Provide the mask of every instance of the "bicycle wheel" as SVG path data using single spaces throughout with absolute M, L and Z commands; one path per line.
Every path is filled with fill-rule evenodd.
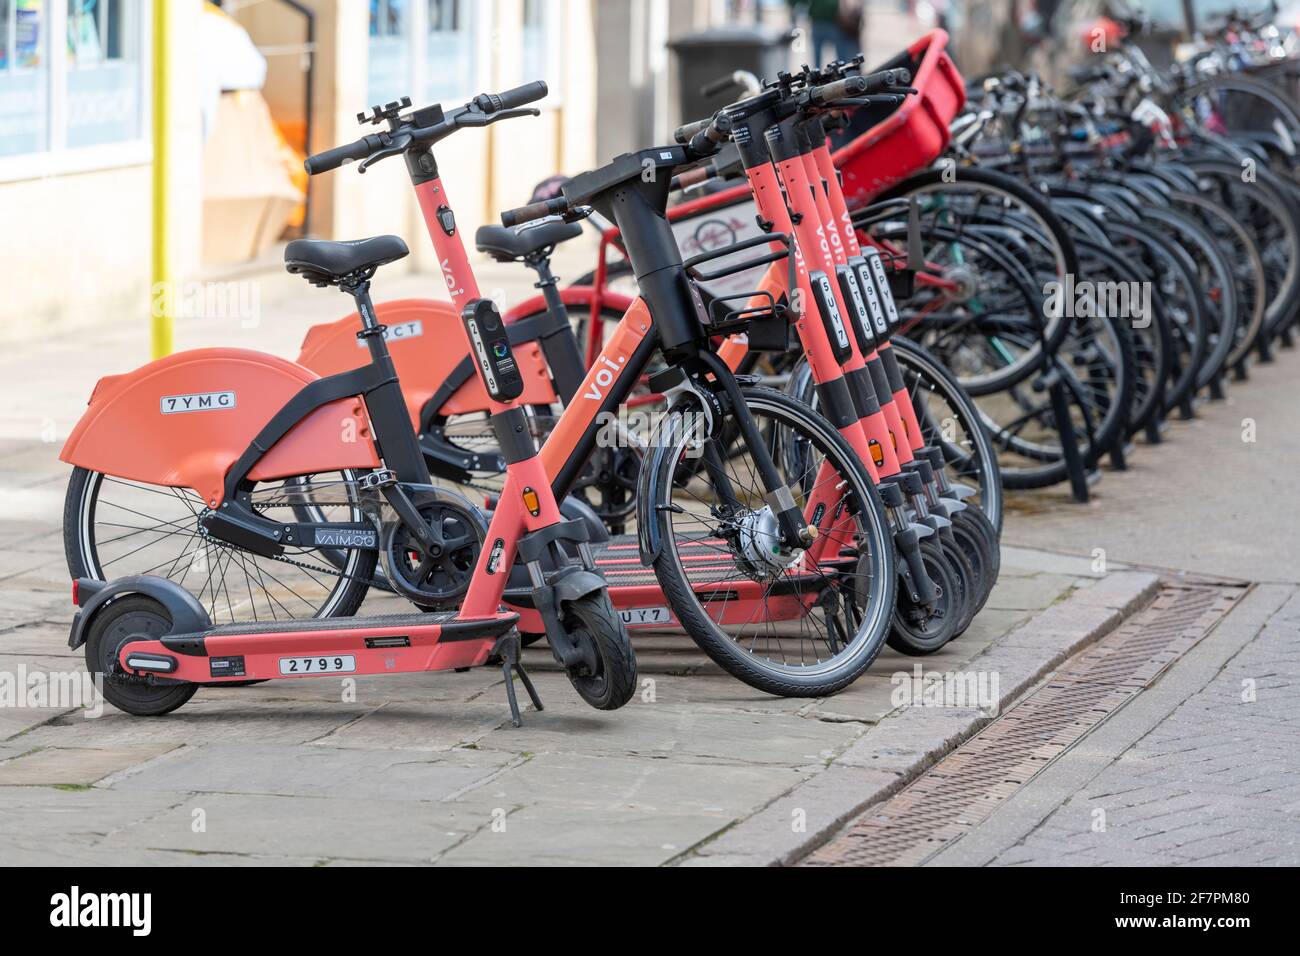
M 1078 273 L 1078 259 L 1070 233 L 1043 195 L 1013 177 L 995 171 L 973 167 L 961 167 L 952 181 L 945 181 L 946 170 L 932 169 L 910 176 L 879 197 L 877 202 L 913 197 L 920 200 L 922 233 L 930 237 L 925 248 L 928 263 L 938 240 L 935 230 L 941 227 L 960 237 L 971 231 L 987 241 L 1000 241 L 1020 262 L 1038 293 L 1034 315 L 1041 316 L 1046 284 Z M 975 394 L 1008 386 L 1023 379 L 1043 358 L 1037 345 L 1011 362 L 977 375 L 958 374 L 963 386 Z M 1066 322 L 1049 321 L 1044 330 L 1045 349 L 1052 351 L 1066 335 Z
M 1231 263 L 1239 305 L 1239 315 L 1234 344 L 1226 360 L 1228 367 L 1241 368 L 1264 328 L 1267 305 L 1267 283 L 1264 266 L 1258 247 L 1248 230 L 1232 216 L 1231 211 L 1205 196 L 1183 192 L 1175 192 L 1170 195 L 1174 205 L 1196 218 L 1209 231 Z
M 1265 150 L 1271 162 L 1293 175 L 1300 157 L 1300 112 L 1285 94 L 1264 82 L 1239 75 L 1224 75 L 1206 78 L 1175 95 L 1176 105 L 1191 111 L 1210 132 L 1255 144 Z
M 1070 427 L 1086 467 L 1091 468 L 1125 436 L 1135 383 L 1135 356 L 1132 332 L 1123 320 L 1093 318 L 1075 322 L 1057 354 L 1032 381 L 995 394 L 977 397 L 976 401 L 995 448 L 999 449 L 999 463 L 1005 488 L 1026 489 L 1046 487 L 1067 479 L 1067 467 L 1061 442 L 1063 427 Z M 1050 389 L 1050 378 L 1055 378 L 1063 388 L 1069 416 L 1068 422 L 1058 422 Z
M 1152 207 L 1145 210 L 1147 223 L 1168 233 L 1196 264 L 1207 310 L 1208 338 L 1206 354 L 1197 372 L 1196 384 L 1198 389 L 1207 387 L 1223 371 L 1236 339 L 1239 308 L 1235 281 L 1231 264 L 1211 235 L 1190 217 L 1172 209 Z
M 711 437 L 702 442 L 714 465 L 696 468 L 691 461 L 701 450 L 694 431 L 700 417 L 694 399 L 674 406 L 660 424 L 647 459 L 642 516 L 651 523 L 659 545 L 652 564 L 668 601 L 681 624 L 711 659 L 751 687 L 782 696 L 825 696 L 846 687 L 871 665 L 884 643 L 894 605 L 895 581 L 894 547 L 886 515 L 865 468 L 834 428 L 798 400 L 765 387 L 742 388 L 744 400 L 767 444 L 767 451 L 800 508 L 821 533 L 810 551 L 773 553 L 774 519 L 756 475 L 751 449 L 730 453 Z M 782 443 L 799 443 L 799 454 L 785 454 Z
M 1199 193 L 1212 199 L 1230 211 L 1235 219 L 1249 231 L 1258 248 L 1265 271 L 1267 304 L 1262 335 L 1271 339 L 1294 320 L 1300 300 L 1300 208 L 1293 201 L 1291 191 L 1280 178 L 1262 168 L 1253 169 L 1253 182 L 1243 182 L 1243 166 L 1234 160 L 1193 158 L 1186 163 L 1198 175 Z
M 102 580 L 135 574 L 151 574 L 168 578 L 193 593 L 214 623 L 311 617 L 350 616 L 359 608 L 375 571 L 377 551 L 360 549 L 287 548 L 281 558 L 268 558 L 211 537 L 198 524 L 207 504 L 189 489 L 150 485 L 76 467 L 68 484 L 63 525 L 65 554 L 71 576 Z M 304 476 L 256 484 L 249 492 L 254 510 L 272 519 L 297 520 L 305 508 L 326 521 L 365 521 L 356 493 L 354 472 Z
M 1043 292 L 1015 254 L 992 237 L 945 227 L 932 227 L 923 234 L 928 249 L 926 272 L 918 275 L 913 295 L 898 305 L 905 333 L 928 349 L 972 396 L 995 392 L 1026 380 L 1036 368 L 1029 360 L 1040 352 L 1037 345 L 1048 334 Z M 872 230 L 873 240 L 900 243 L 906 240 L 906 223 L 885 223 Z M 1008 340 L 1033 343 L 1027 354 L 1009 349 Z
M 1000 531 L 1003 514 L 1002 483 L 995 452 L 976 406 L 951 374 L 930 352 L 907 338 L 896 336 L 891 343 L 922 432 L 923 444 L 943 451 L 949 482 L 972 489 L 977 493 L 967 500 L 976 503 L 996 531 Z M 791 374 L 786 386 L 786 392 L 815 409 L 819 409 L 819 400 L 807 360 L 802 358 Z
M 1133 334 L 1136 364 L 1134 398 L 1129 418 L 1130 435 L 1142 429 L 1165 411 L 1165 392 L 1172 370 L 1172 338 L 1162 296 L 1154 295 L 1155 284 L 1168 277 L 1171 260 L 1161 236 L 1134 224 L 1115 221 L 1106 224 L 1114 250 L 1089 243 L 1078 243 L 1084 273 L 1103 280 L 1108 276 L 1137 290 L 1138 312 L 1129 316 L 1129 327 Z
M 976 403 L 947 368 L 922 346 L 906 337 L 898 336 L 890 340 L 921 428 L 924 445 L 941 448 L 952 481 L 977 489 L 973 499 L 996 531 L 1000 533 L 1004 516 L 1003 485 L 996 451 Z

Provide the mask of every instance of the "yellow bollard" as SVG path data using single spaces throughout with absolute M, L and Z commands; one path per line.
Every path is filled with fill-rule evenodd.
M 168 85 L 170 74 L 168 31 L 167 0 L 155 0 L 152 4 L 153 41 L 152 45 L 153 73 L 152 123 L 153 141 L 152 190 L 152 238 L 151 279 L 152 355 L 155 360 L 171 353 L 173 349 L 173 318 L 171 314 L 169 226 L 167 205 L 169 160 L 168 151 Z

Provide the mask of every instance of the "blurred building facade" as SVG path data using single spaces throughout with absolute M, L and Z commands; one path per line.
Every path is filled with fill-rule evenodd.
M 461 133 L 437 151 L 442 174 L 466 234 L 504 208 L 527 202 L 535 183 L 557 172 L 576 173 L 630 149 L 665 139 L 679 120 L 670 41 L 729 22 L 789 27 L 791 10 L 785 0 L 224 0 L 221 11 L 243 28 L 266 62 L 261 97 L 289 145 L 313 153 L 361 136 L 355 114 L 367 106 L 410 95 L 415 104 L 462 102 L 478 92 L 501 90 L 541 77 L 551 89 L 540 116 Z M 179 280 L 230 275 L 230 264 L 205 261 L 204 191 L 215 171 L 203 169 L 214 96 L 214 21 L 202 0 L 0 0 L 0 255 L 19 280 L 0 305 L 0 338 L 39 329 L 52 334 L 131 313 L 143 316 L 149 300 L 152 125 L 151 3 L 168 3 L 172 68 L 167 83 L 173 268 Z M 347 167 L 311 183 L 310 235 L 352 239 L 382 233 L 403 234 L 412 250 L 410 268 L 432 269 L 432 253 L 401 162 L 379 163 L 363 177 Z M 271 268 L 277 247 L 255 265 Z M 303 142 L 310 111 L 310 141 Z

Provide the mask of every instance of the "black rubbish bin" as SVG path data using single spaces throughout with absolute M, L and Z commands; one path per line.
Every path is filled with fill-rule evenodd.
M 773 80 L 778 71 L 788 69 L 790 64 L 789 49 L 793 39 L 793 33 L 751 26 L 724 26 L 681 37 L 668 43 L 676 57 L 679 88 L 680 121 L 687 122 L 701 119 L 740 97 L 741 92 L 733 88 L 712 96 L 702 95 L 701 88 L 715 80 L 739 70 L 749 71 L 761 80 Z

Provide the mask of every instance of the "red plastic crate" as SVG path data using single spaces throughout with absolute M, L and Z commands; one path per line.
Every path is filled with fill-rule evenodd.
M 835 152 L 834 161 L 842 176 L 844 195 L 852 207 L 862 205 L 906 176 L 927 167 L 943 154 L 950 140 L 949 125 L 966 101 L 964 82 L 946 50 L 948 35 L 944 30 L 935 30 L 917 41 L 901 54 L 877 69 L 906 68 L 913 74 L 912 86 L 920 92 L 907 98 L 886 118 Z

